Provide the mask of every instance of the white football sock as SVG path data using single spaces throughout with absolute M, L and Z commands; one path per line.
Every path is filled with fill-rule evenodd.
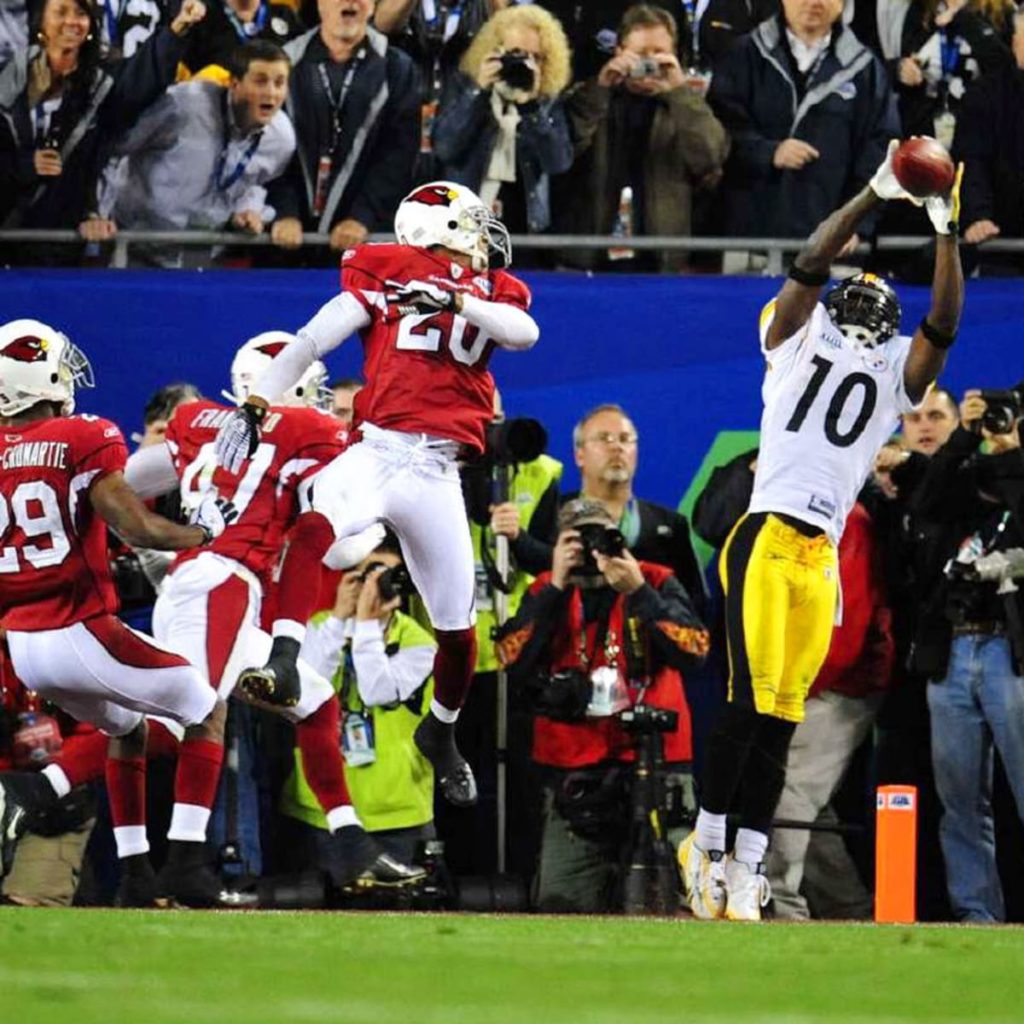
M 751 865 L 760 865 L 764 860 L 768 845 L 768 836 L 762 832 L 741 827 L 737 832 L 733 854 L 735 859 Z
M 695 842 L 700 849 L 706 852 L 718 851 L 724 853 L 726 845 L 726 814 L 713 814 L 701 808 L 699 811 L 695 828 L 696 835 Z

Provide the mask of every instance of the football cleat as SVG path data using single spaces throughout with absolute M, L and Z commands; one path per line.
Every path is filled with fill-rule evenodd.
M 359 825 L 349 825 L 339 829 L 332 834 L 331 841 L 338 855 L 332 873 L 333 881 L 342 889 L 367 889 L 381 887 L 400 887 L 418 883 L 426 877 L 426 871 L 420 867 L 406 865 L 384 852 L 368 833 Z
M 457 748 L 454 735 L 454 724 L 443 723 L 434 714 L 427 714 L 414 733 L 414 743 L 422 754 L 432 764 L 441 793 L 449 803 L 459 807 L 468 807 L 476 804 L 478 796 L 475 778 L 471 768 Z
M 266 666 L 249 668 L 242 671 L 237 684 L 238 688 L 248 699 L 276 707 L 291 708 L 299 703 L 301 687 L 297 668 L 293 660 L 282 657 L 273 657 Z
M 768 902 L 771 896 L 771 888 L 765 873 L 764 863 L 753 864 L 737 860 L 730 855 L 725 862 L 725 879 L 727 894 L 725 913 L 726 919 L 738 921 L 761 921 L 761 910 Z
M 120 862 L 121 876 L 114 902 L 116 908 L 145 908 L 157 906 L 157 877 L 150 863 L 148 855 L 144 853 L 123 858 Z
M 171 840 L 167 861 L 155 881 L 156 905 L 164 907 L 215 908 L 231 905 L 224 885 L 210 865 L 205 843 Z
M 44 775 L 34 772 L 13 772 L 0 772 L 0 878 L 8 873 L 13 863 L 15 848 L 22 835 L 49 810 L 57 805 L 58 799 L 51 785 Z
M 716 919 L 724 916 L 727 902 L 724 854 L 720 851 L 705 852 L 696 843 L 696 832 L 691 832 L 678 848 L 677 857 L 683 881 L 684 897 L 695 917 L 702 919 Z

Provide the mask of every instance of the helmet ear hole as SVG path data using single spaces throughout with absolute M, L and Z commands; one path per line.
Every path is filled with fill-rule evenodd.
M 448 228 L 455 231 L 458 227 L 458 222 L 454 220 L 449 220 L 447 224 Z
M 50 374 L 50 379 L 51 383 L 55 384 L 59 382 L 59 374 L 55 372 Z

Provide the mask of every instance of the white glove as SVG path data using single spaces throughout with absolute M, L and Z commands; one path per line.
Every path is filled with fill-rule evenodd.
M 924 200 L 924 206 L 937 234 L 943 235 L 956 234 L 959 228 L 960 208 L 960 190 L 964 166 L 961 162 L 957 168 L 954 184 L 946 195 L 931 196 Z
M 215 440 L 215 456 L 218 464 L 232 473 L 237 473 L 245 460 L 252 457 L 259 443 L 260 435 L 260 425 L 267 410 L 247 402 L 242 405 L 220 429 Z
M 870 180 L 869 185 L 879 198 L 886 200 L 893 200 L 902 199 L 907 200 L 917 206 L 921 206 L 924 201 L 908 192 L 900 184 L 896 177 L 892 167 L 894 155 L 900 144 L 899 140 L 890 140 L 885 158 Z
M 456 300 L 456 293 L 441 288 L 425 282 L 415 281 L 404 284 L 398 282 L 390 281 L 386 283 L 391 290 L 386 295 L 387 304 L 394 306 L 398 316 L 445 312 L 455 312 Z
M 190 518 L 190 524 L 200 527 L 207 535 L 204 543 L 209 543 L 214 539 L 222 534 L 227 527 L 238 518 L 239 513 L 231 501 L 217 496 L 214 492 L 208 492 L 204 496 Z

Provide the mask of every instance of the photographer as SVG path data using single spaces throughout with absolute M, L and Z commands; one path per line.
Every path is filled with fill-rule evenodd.
M 571 163 L 572 152 L 568 126 L 560 94 L 570 79 L 570 55 L 564 32 L 555 17 L 535 5 L 510 7 L 496 13 L 482 27 L 460 63 L 461 73 L 453 76 L 446 87 L 434 129 L 433 145 L 444 177 L 470 187 L 500 217 L 512 233 L 544 232 L 551 223 L 550 176 L 565 171 Z
M 1012 577 L 1024 575 L 1012 564 L 990 573 L 991 556 L 1024 546 L 1024 458 L 1019 441 L 1024 385 L 1009 391 L 968 391 L 961 405 L 961 424 L 931 460 L 912 501 L 912 513 L 921 520 L 946 527 L 946 568 L 932 580 L 932 597 L 921 611 L 913 654 L 919 663 L 929 665 L 928 703 L 936 784 L 944 809 L 940 830 L 950 901 L 958 920 L 990 923 L 1006 919 L 997 867 L 992 809 L 993 745 L 998 749 L 1020 816 L 1024 820 L 1024 638 L 1021 626 L 1023 606 Z
M 632 189 L 632 232 L 637 235 L 690 235 L 693 192 L 716 184 L 728 151 L 727 135 L 701 95 L 688 87 L 676 53 L 678 32 L 674 17 L 663 8 L 642 4 L 627 9 L 618 29 L 615 54 L 594 78 L 575 85 L 566 99 L 575 143 L 575 163 L 559 187 L 560 228 L 572 233 L 611 234 L 620 206 L 620 196 L 626 186 Z M 658 270 L 679 270 L 685 263 L 685 255 L 677 251 L 658 254 Z M 576 265 L 587 258 L 574 253 L 570 260 Z
M 603 504 L 580 498 L 563 506 L 551 572 L 542 573 L 527 592 L 519 611 L 499 640 L 499 658 L 509 667 L 512 684 L 530 693 L 535 709 L 533 760 L 544 769 L 544 825 L 535 891 L 537 910 L 568 912 L 603 912 L 619 907 L 618 886 L 627 841 L 629 764 L 635 756 L 633 739 L 616 714 L 641 704 L 678 713 L 678 725 L 665 736 L 664 760 L 680 774 L 679 788 L 689 791 L 691 747 L 689 715 L 679 671 L 699 663 L 708 650 L 708 635 L 682 585 L 667 568 L 634 560 Z
M 413 743 L 413 733 L 428 711 L 433 690 L 432 669 L 436 648 L 428 632 L 400 609 L 403 597 L 412 590 L 395 538 L 390 537 L 341 579 L 333 609 L 314 615 L 307 629 L 300 655 L 338 691 L 342 712 L 342 749 L 345 762 L 345 776 L 355 809 L 365 828 L 386 852 L 408 863 L 421 840 L 434 838 L 433 814 L 434 772 Z M 280 809 L 297 823 L 295 828 L 311 859 L 330 872 L 331 848 L 326 819 L 302 772 L 298 748 L 294 750 L 295 767 L 282 792 Z

